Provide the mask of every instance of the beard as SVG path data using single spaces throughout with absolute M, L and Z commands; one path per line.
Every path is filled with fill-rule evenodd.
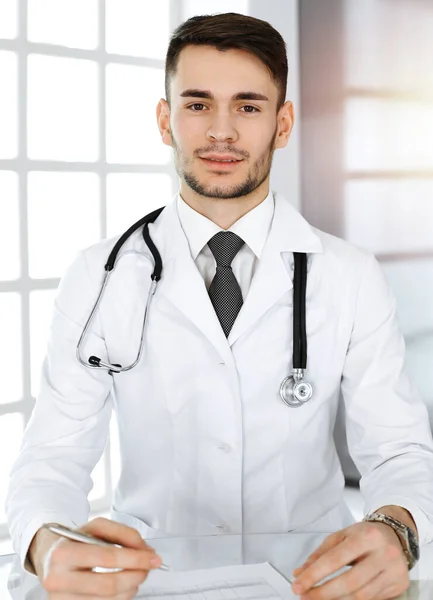
M 271 169 L 274 151 L 274 144 L 277 134 L 277 125 L 271 140 L 263 154 L 258 158 L 250 168 L 243 181 L 235 185 L 211 184 L 205 184 L 199 181 L 199 180 L 190 167 L 191 160 L 184 157 L 181 152 L 172 132 L 171 132 L 173 143 L 175 168 L 179 178 L 185 182 L 194 192 L 204 197 L 224 199 L 231 199 L 249 195 L 265 181 L 269 175 Z M 223 150 L 229 153 L 232 149 L 228 147 Z

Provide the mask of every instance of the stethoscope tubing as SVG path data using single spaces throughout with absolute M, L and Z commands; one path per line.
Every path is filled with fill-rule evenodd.
M 294 342 L 293 347 L 293 369 L 306 369 L 307 359 L 306 313 L 305 307 L 306 303 L 307 262 L 307 254 L 294 252 L 294 283 L 293 281 L 294 290 L 293 294 L 294 298 L 293 303 L 293 338 Z
M 111 251 L 104 267 L 105 273 L 97 299 L 85 324 L 76 348 L 76 356 L 80 364 L 88 368 L 107 368 L 110 374 L 114 373 L 118 374 L 130 370 L 136 366 L 141 359 L 143 352 L 145 330 L 150 304 L 161 276 L 163 266 L 161 257 L 158 250 L 150 236 L 148 229 L 149 223 L 154 222 L 165 207 L 161 207 L 139 220 L 121 235 Z M 152 254 L 154 261 L 154 269 L 151 275 L 152 280 L 145 307 L 138 354 L 133 363 L 124 367 L 119 364 L 104 362 L 99 357 L 92 355 L 86 362 L 81 355 L 81 346 L 93 320 L 118 259 L 120 250 L 128 238 L 141 226 L 143 238 Z M 280 387 L 280 396 L 284 403 L 292 407 L 301 406 L 312 397 L 312 385 L 303 381 L 304 373 L 307 363 L 306 306 L 307 264 L 307 254 L 294 251 L 293 304 L 293 342 L 292 375 L 284 379 Z M 300 393 L 305 394 L 305 398 L 301 397 Z
M 144 346 L 144 335 L 147 318 L 151 300 L 155 294 L 157 283 L 161 278 L 162 268 L 162 260 L 159 252 L 150 236 L 148 229 L 149 223 L 154 222 L 165 207 L 161 207 L 150 213 L 135 223 L 124 232 L 114 246 L 110 253 L 104 268 L 105 273 L 99 294 L 92 310 L 85 324 L 76 349 L 76 356 L 80 364 L 88 368 L 98 368 L 102 367 L 108 369 L 110 374 L 128 371 L 135 367 L 142 357 Z M 141 332 L 139 351 L 134 362 L 127 366 L 123 367 L 120 364 L 104 362 L 98 357 L 93 355 L 89 357 L 87 362 L 81 357 L 81 346 L 85 336 L 93 320 L 96 311 L 102 298 L 110 277 L 115 267 L 121 248 L 129 237 L 143 225 L 142 234 L 145 242 L 149 248 L 154 259 L 154 270 L 151 276 L 152 281 L 146 303 Z

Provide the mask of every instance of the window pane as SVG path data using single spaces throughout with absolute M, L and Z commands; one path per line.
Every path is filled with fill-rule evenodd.
M 28 41 L 62 45 L 70 48 L 93 49 L 97 47 L 98 41 L 98 4 L 96 0 L 51 0 L 28 0 Z
M 18 146 L 17 111 L 18 104 L 17 93 L 17 57 L 14 52 L 4 51 L 0 51 L 0 79 L 1 83 L 0 104 L 0 159 L 17 158 Z
M 92 173 L 30 172 L 28 179 L 28 218 L 29 240 L 29 266 L 30 276 L 34 278 L 60 277 L 74 258 L 78 250 L 95 243 L 99 238 L 99 177 Z
M 14 39 L 17 35 L 17 27 L 18 15 L 17 11 L 18 9 L 17 0 L 1 0 L 0 5 L 0 38 Z
M 40 378 L 42 365 L 47 349 L 47 343 L 49 335 L 49 329 L 53 312 L 54 300 L 58 290 L 53 289 L 49 290 L 37 290 L 30 293 L 30 350 L 31 372 L 31 390 L 32 396 L 36 397 L 39 390 Z
M 4 524 L 6 520 L 4 508 L 9 480 L 9 474 L 13 463 L 17 457 L 20 448 L 23 432 L 24 424 L 22 415 L 18 413 L 13 413 L 0 416 L 0 454 L 1 458 L 0 463 L 0 523 Z
M 348 99 L 346 104 L 345 121 L 345 165 L 347 170 L 368 170 L 373 171 L 388 170 L 433 169 L 433 105 L 411 102 L 371 99 L 356 99 Z
M 158 59 L 164 60 L 169 40 L 169 0 L 160 0 L 149 7 L 148 3 L 141 0 L 106 0 L 106 52 Z
M 184 20 L 196 15 L 221 13 L 230 12 L 234 12 L 242 14 L 249 14 L 248 9 L 249 0 L 207 0 L 205 4 L 202 0 L 184 0 L 182 14 Z
M 388 253 L 428 251 L 433 250 L 433 182 L 426 180 L 391 180 L 369 181 L 350 181 L 346 184 L 345 203 L 345 232 L 344 237 L 353 243 L 368 249 L 376 253 Z
M 373 1 L 346 0 L 342 4 L 345 14 L 345 51 L 346 81 L 349 86 L 383 90 L 383 89 L 408 90 L 428 93 L 433 91 L 431 74 L 433 70 L 433 17 L 432 4 L 430 0 L 420 2 L 387 0 Z
M 0 280 L 13 280 L 19 277 L 20 266 L 18 204 L 18 178 L 17 173 L 10 171 L 0 171 L 0 256 L 4 258 L 0 262 Z
M 386 262 L 381 265 L 388 281 L 392 288 L 397 300 L 400 322 L 403 333 L 409 337 L 414 337 L 428 330 L 433 330 L 433 259 L 427 257 L 422 259 Z
M 136 173 L 132 174 L 108 174 L 107 179 L 107 233 L 108 237 L 120 234 L 128 229 L 131 225 L 142 217 L 156 209 L 167 204 L 172 199 L 172 187 L 170 175 L 164 174 L 147 174 Z
M 107 162 L 164 164 L 168 162 L 171 149 L 161 141 L 155 114 L 156 107 L 161 97 L 165 97 L 164 86 L 164 73 L 162 69 L 151 69 L 153 68 L 108 64 L 107 69 L 106 85 L 107 149 Z
M 98 143 L 97 66 L 96 62 L 78 59 L 44 56 L 33 54 L 28 57 L 28 154 L 31 159 L 40 159 L 74 161 L 95 161 L 98 157 Z
M 433 258 L 383 263 L 382 267 L 396 297 L 400 324 L 405 338 L 406 348 L 406 357 L 409 375 L 426 403 L 430 411 L 433 411 L 433 309 Z
M 22 379 L 22 351 L 21 308 L 21 299 L 19 293 L 11 293 L 0 293 L 0 342 L 1 385 L 0 398 L 0 403 L 4 403 L 21 400 L 23 394 Z

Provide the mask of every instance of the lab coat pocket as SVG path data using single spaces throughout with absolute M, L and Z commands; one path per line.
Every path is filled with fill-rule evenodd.
M 171 537 L 171 536 L 163 532 L 157 530 L 148 525 L 145 521 L 126 513 L 122 513 L 112 508 L 110 516 L 112 520 L 129 526 L 137 530 L 140 534 L 143 539 L 148 540 L 146 539 Z

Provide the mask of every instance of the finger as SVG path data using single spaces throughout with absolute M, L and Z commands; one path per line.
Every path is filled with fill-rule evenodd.
M 44 582 L 43 587 L 52 594 L 61 593 L 106 597 L 110 597 L 135 591 L 138 587 L 147 577 L 148 573 L 143 571 L 126 571 L 121 573 L 100 575 L 88 573 L 89 572 L 68 572 L 60 574 L 51 573 Z
M 57 593 L 49 595 L 49 600 L 94 600 L 96 596 L 83 595 L 79 595 L 67 593 Z M 127 592 L 117 595 L 109 600 L 132 600 L 136 596 L 138 589 L 137 591 Z
M 104 540 L 133 548 L 141 548 L 144 546 L 151 548 L 141 536 L 137 530 L 124 524 L 112 520 L 99 517 L 87 523 L 77 530 L 87 533 Z
M 50 594 L 49 600 L 94 600 L 95 596 L 84 595 L 80 595 L 64 593 L 54 594 Z M 137 591 L 127 592 L 123 593 L 112 598 L 109 600 L 131 600 L 136 597 L 138 590 Z
M 44 580 L 47 576 L 49 572 L 52 565 L 51 562 L 52 555 L 54 551 L 62 542 L 62 538 L 59 537 L 50 547 L 47 552 L 43 560 L 42 567 L 42 580 Z
M 303 564 L 299 567 L 293 571 L 293 575 L 296 577 L 301 573 L 309 566 L 315 562 L 318 558 L 343 541 L 346 537 L 345 530 L 341 530 L 328 535 L 319 547 L 312 553 L 308 556 Z
M 403 586 L 402 585 L 398 586 L 396 583 L 390 584 L 384 588 L 380 595 L 378 596 L 378 600 L 388 600 L 396 598 L 400 596 L 406 592 L 411 589 L 411 582 L 409 578 L 407 584 Z M 412 595 L 410 590 L 409 592 L 409 597 Z M 418 597 L 418 592 L 417 595 Z
M 385 569 L 385 565 L 378 566 L 377 556 L 372 555 L 356 563 L 354 567 L 316 587 L 312 589 L 307 593 L 312 600 L 317 596 L 322 600 L 332 599 L 353 594 L 364 587 L 366 583 L 374 579 Z
M 395 598 L 403 593 L 410 585 L 410 581 L 406 588 L 404 585 L 394 582 L 395 583 L 390 582 L 389 572 L 382 571 L 370 580 L 363 586 L 357 590 L 356 594 L 366 600 L 388 600 L 391 598 Z M 349 595 L 339 598 L 339 600 L 353 600 L 353 595 Z
M 130 548 L 105 547 L 101 546 L 84 544 L 68 540 L 66 544 L 59 544 L 54 550 L 51 557 L 50 566 L 50 571 L 55 570 L 59 570 L 63 571 L 70 569 L 89 569 L 96 566 L 108 568 L 120 568 L 134 570 L 148 570 L 156 567 L 150 561 L 161 558 L 152 551 L 147 548 L 138 549 Z
M 345 540 L 321 556 L 302 573 L 296 580 L 295 585 L 300 584 L 301 593 L 307 591 L 324 578 L 330 575 L 356 561 L 367 553 L 370 547 L 369 539 L 362 536 L 354 536 Z M 374 552 L 377 561 L 381 555 L 379 552 Z M 378 566 L 384 561 L 379 561 Z

